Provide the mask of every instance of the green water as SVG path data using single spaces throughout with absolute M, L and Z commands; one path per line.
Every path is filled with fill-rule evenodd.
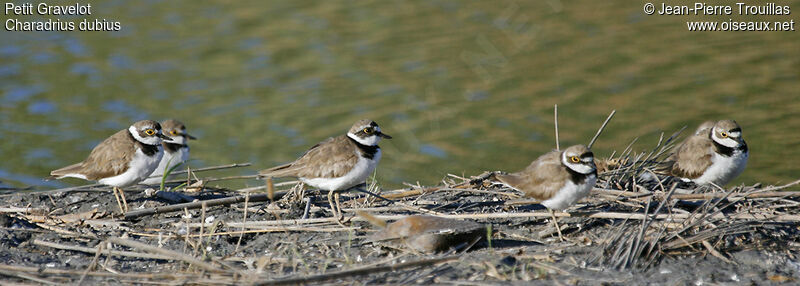
M 93 17 L 121 22 L 122 32 L 0 32 L 0 155 L 0 181 L 7 186 L 42 186 L 47 188 L 83 184 L 80 180 L 41 182 L 51 170 L 83 159 L 97 142 L 137 120 L 177 118 L 185 122 L 193 135 L 191 167 L 252 161 L 254 167 L 229 171 L 222 174 L 253 174 L 259 169 L 290 161 L 320 140 L 344 133 L 356 119 L 373 118 L 395 139 L 383 141 L 384 155 L 377 172 L 381 184 L 386 188 L 400 187 L 402 182 L 435 184 L 448 173 L 474 175 L 486 170 L 518 170 L 554 146 L 552 107 L 558 103 L 561 145 L 587 143 L 608 113 L 616 108 L 615 117 L 593 149 L 601 157 L 623 148 L 636 137 L 640 137 L 634 148 L 642 151 L 655 145 L 661 131 L 669 133 L 687 124 L 690 129 L 708 119 L 735 118 L 742 126 L 752 153 L 746 171 L 734 183 L 783 183 L 800 178 L 800 35 L 796 32 L 688 32 L 684 21 L 731 17 L 646 16 L 638 1 L 253 1 L 92 1 Z M 797 10 L 789 16 L 733 17 L 739 20 L 797 20 L 800 1 L 779 1 Z M 227 182 L 233 187 L 260 184 L 256 181 Z

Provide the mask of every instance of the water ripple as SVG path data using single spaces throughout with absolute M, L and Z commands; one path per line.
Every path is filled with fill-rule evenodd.
M 442 149 L 432 144 L 423 144 L 419 146 L 419 152 L 423 154 L 433 156 L 439 158 L 443 158 L 447 157 L 447 152 Z
M 28 113 L 31 114 L 46 114 L 54 112 L 57 109 L 56 105 L 49 101 L 45 100 L 40 100 L 42 101 L 38 101 L 31 103 L 28 107 Z

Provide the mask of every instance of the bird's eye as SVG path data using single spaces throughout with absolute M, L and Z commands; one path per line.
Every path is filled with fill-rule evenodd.
M 146 129 L 145 132 L 146 135 L 151 136 L 155 134 L 156 132 L 152 129 Z
M 723 138 L 727 138 L 728 137 L 728 133 L 723 131 L 723 132 L 720 133 L 721 137 Z
M 580 158 L 576 156 L 571 156 L 570 158 L 571 162 L 576 163 L 580 162 Z
M 372 132 L 373 131 L 369 128 L 364 128 L 362 131 L 367 134 L 371 134 Z
M 179 134 L 177 130 L 174 130 L 170 132 L 171 135 L 176 136 Z

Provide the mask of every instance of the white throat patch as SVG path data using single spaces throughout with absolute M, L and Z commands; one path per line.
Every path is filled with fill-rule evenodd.
M 164 140 L 164 142 L 183 145 L 187 142 L 186 138 L 180 135 L 175 136 L 167 135 L 170 139 L 171 140 Z

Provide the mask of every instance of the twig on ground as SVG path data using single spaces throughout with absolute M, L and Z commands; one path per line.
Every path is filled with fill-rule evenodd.
M 112 243 L 138 249 L 149 252 L 169 256 L 173 258 L 171 259 L 182 261 L 187 263 L 204 269 L 213 272 L 224 272 L 223 270 L 215 266 L 188 255 L 170 250 L 153 246 L 143 243 L 121 238 L 113 237 L 106 239 Z
M 373 266 L 322 274 L 303 277 L 289 278 L 278 279 L 258 282 L 254 285 L 276 285 L 299 284 L 305 284 L 317 282 L 327 281 L 340 278 L 365 275 L 372 273 L 390 271 L 395 271 L 407 268 L 428 266 L 455 260 L 461 257 L 461 255 L 453 255 L 438 258 L 426 259 L 380 266 Z
M 125 214 L 125 219 L 129 220 L 148 215 L 159 214 L 180 211 L 186 209 L 192 209 L 201 208 L 204 204 L 209 207 L 213 206 L 233 204 L 243 202 L 246 198 L 246 196 L 237 196 L 235 197 L 231 197 L 193 202 L 180 204 L 170 205 L 139 210 L 131 211 Z M 249 202 L 260 202 L 269 200 L 268 194 L 257 194 L 249 196 Z M 287 192 L 276 192 L 275 196 L 279 198 Z

